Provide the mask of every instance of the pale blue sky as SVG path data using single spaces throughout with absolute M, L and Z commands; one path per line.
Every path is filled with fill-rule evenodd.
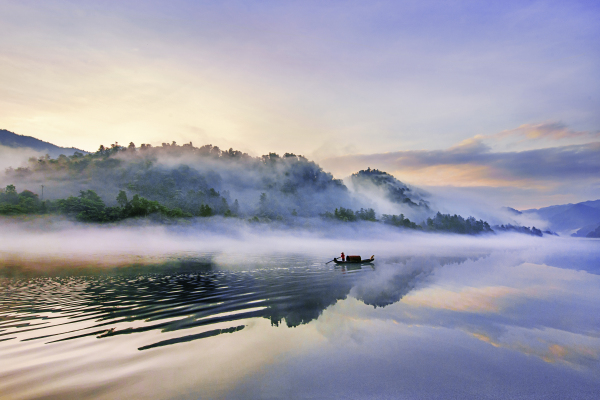
M 355 154 L 448 149 L 478 135 L 489 137 L 532 126 L 558 125 L 573 134 L 531 138 L 529 134 L 511 144 L 511 151 L 597 142 L 600 129 L 600 6 L 595 2 L 504 1 L 492 2 L 448 1 L 310 2 L 96 1 L 0 1 L 0 127 L 62 145 L 94 150 L 101 144 L 132 142 L 158 144 L 165 141 L 208 143 L 260 155 L 270 151 L 302 153 L 318 161 Z M 497 140 L 485 142 L 491 152 L 507 150 Z M 402 164 L 392 171 L 402 176 Z

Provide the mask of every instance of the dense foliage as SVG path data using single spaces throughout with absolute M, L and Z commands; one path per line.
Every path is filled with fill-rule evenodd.
M 488 232 L 493 232 L 490 226 L 487 222 L 470 217 L 466 219 L 459 215 L 441 214 L 439 211 L 434 218 L 428 218 L 424 228 L 428 231 L 436 231 L 457 233 L 464 234 L 476 234 Z
M 192 217 L 192 215 L 177 208 L 171 209 L 155 201 L 148 200 L 136 194 L 131 201 L 127 200 L 126 192 L 121 191 L 117 197 L 118 207 L 107 207 L 98 194 L 92 190 L 81 191 L 78 197 L 71 196 L 66 199 L 40 201 L 38 195 L 28 190 L 24 190 L 18 194 L 14 185 L 8 185 L 5 190 L 0 191 L 0 215 L 40 214 L 57 213 L 73 216 L 78 220 L 84 222 L 112 222 L 135 217 L 142 217 L 157 214 L 172 218 Z
M 143 144 L 139 149 L 132 143 L 126 147 L 116 144 L 109 147 L 100 146 L 97 152 L 85 155 L 78 153 L 69 157 L 61 156 L 56 159 L 46 157 L 29 159 L 29 166 L 7 170 L 7 175 L 20 185 L 28 185 L 32 182 L 43 182 L 48 185 L 49 193 L 61 193 L 61 197 L 73 196 L 83 188 L 93 190 L 104 199 L 114 199 L 118 192 L 124 190 L 130 196 L 137 194 L 147 199 L 161 203 L 170 208 L 177 208 L 196 216 L 221 215 L 257 216 L 273 219 L 293 216 L 314 217 L 326 211 L 334 199 L 346 206 L 353 205 L 353 200 L 343 183 L 306 158 L 288 152 L 282 157 L 275 153 L 256 158 L 232 149 L 224 151 L 215 146 L 208 145 L 197 148 L 189 144 L 179 146 L 175 142 L 158 147 Z
M 403 214 L 397 215 L 390 215 L 384 214 L 382 217 L 382 221 L 387 224 L 399 227 L 407 228 L 412 229 L 421 229 L 421 226 L 417 225 L 416 223 L 412 222 L 407 218 L 405 218 Z
M 8 185 L 4 190 L 0 190 L 0 215 L 8 215 L 31 214 L 44 213 L 48 211 L 48 203 L 40 201 L 38 195 L 28 190 L 25 190 L 18 194 L 15 185 Z
M 511 224 L 495 226 L 494 227 L 495 230 L 506 232 L 514 232 L 526 234 L 534 236 L 542 237 L 543 235 L 541 230 L 534 227 L 529 228 L 529 227 L 511 225 Z M 552 231 L 547 233 L 552 234 Z
M 53 200 L 41 201 L 35 193 L 26 190 L 17 194 L 15 187 L 10 185 L 0 193 L 0 215 L 58 213 L 74 216 L 77 220 L 89 222 L 111 222 L 129 218 L 159 215 L 172 218 L 217 216 L 246 218 L 251 221 L 291 221 L 299 217 L 317 217 L 344 222 L 371 221 L 403 228 L 471 234 L 492 232 L 488 223 L 474 218 L 439 214 L 418 224 L 402 215 L 382 215 L 379 222 L 374 208 L 359 208 L 363 203 L 350 193 L 342 182 L 302 156 L 286 152 L 282 157 L 273 152 L 258 158 L 232 149 L 225 151 L 209 144 L 198 148 L 190 143 L 180 146 L 174 142 L 157 147 L 144 144 L 138 148 L 132 142 L 126 147 L 115 144 L 108 147 L 102 146 L 93 154 L 76 153 L 70 156 L 30 158 L 28 166 L 7 170 L 7 175 L 20 185 L 37 185 L 43 182 L 46 188 L 46 196 Z M 418 215 L 431 215 L 428 204 L 413 190 L 385 172 L 370 168 L 351 175 L 354 188 L 364 188 L 368 196 L 383 196 L 393 203 L 409 206 Z M 331 204 L 338 204 L 337 208 L 331 212 Z
M 350 209 L 347 209 L 343 207 L 340 207 L 335 209 L 333 213 L 329 212 L 325 212 L 323 216 L 328 219 L 335 219 L 346 222 L 350 222 L 362 220 L 366 221 L 370 221 L 374 222 L 377 221 L 374 209 L 370 208 L 366 210 L 362 208 L 355 212 Z

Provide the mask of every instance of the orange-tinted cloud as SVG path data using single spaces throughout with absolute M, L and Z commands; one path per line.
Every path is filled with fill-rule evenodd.
M 570 145 L 523 151 L 493 152 L 476 137 L 445 150 L 422 151 L 404 151 L 374 154 L 362 154 L 331 158 L 321 162 L 325 168 L 338 175 L 348 174 L 362 168 L 370 167 L 392 172 L 400 179 L 424 184 L 462 186 L 512 186 L 547 187 L 560 184 L 566 181 L 572 182 L 595 181 L 600 174 L 600 141 L 577 145 Z
M 408 305 L 420 307 L 427 307 L 461 312 L 480 313 L 494 313 L 499 311 L 507 297 L 520 294 L 520 290 L 513 288 L 501 286 L 494 287 L 468 288 L 456 292 L 440 288 L 428 288 L 409 294 L 403 298 L 402 302 Z
M 592 131 L 577 131 L 570 129 L 562 122 L 545 122 L 547 123 L 533 124 L 523 124 L 517 128 L 503 131 L 493 135 L 487 136 L 493 138 L 503 138 L 513 136 L 521 136 L 529 140 L 540 139 L 560 140 L 562 139 L 586 137 L 590 139 L 594 139 L 600 137 L 600 131 L 590 132 Z

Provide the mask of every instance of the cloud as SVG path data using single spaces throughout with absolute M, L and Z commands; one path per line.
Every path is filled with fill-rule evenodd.
M 536 208 L 558 204 L 575 203 L 600 197 L 600 136 L 600 132 L 574 130 L 559 121 L 535 124 L 528 124 L 489 135 L 475 135 L 444 149 L 409 150 L 380 153 L 333 156 L 319 162 L 321 166 L 337 177 L 343 177 L 367 167 L 376 168 L 390 173 L 403 182 L 423 188 L 439 197 L 454 197 L 446 202 L 455 206 L 467 205 L 473 211 L 475 198 L 489 210 L 490 204 L 499 207 L 508 205 L 519 208 Z M 443 204 L 438 204 L 438 208 L 443 208 Z
M 579 138 L 583 137 L 590 138 L 595 138 L 600 137 L 600 131 L 577 131 L 570 129 L 562 122 L 545 122 L 547 123 L 533 124 L 524 124 L 514 129 L 506 130 L 490 136 L 491 137 L 502 138 L 510 136 L 522 136 L 528 139 L 548 139 L 555 140 Z
M 371 153 L 409 146 L 422 149 L 433 143 L 446 147 L 474 134 L 500 131 L 533 120 L 557 119 L 574 122 L 580 130 L 598 127 L 598 71 L 596 14 L 570 4 L 536 5 L 535 18 L 515 18 L 515 15 L 529 15 L 531 6 L 514 3 L 489 11 L 489 5 L 477 2 L 454 4 L 382 1 L 375 7 L 359 3 L 286 2 L 216 3 L 181 1 L 170 4 L 71 2 L 56 0 L 41 5 L 24 2 L 5 2 L 0 17 L 0 32 L 11 39 L 0 42 L 0 126 L 22 134 L 33 135 L 57 144 L 94 150 L 101 143 L 133 141 L 156 144 L 164 141 L 199 142 L 204 136 L 188 127 L 200 127 L 208 137 L 219 137 L 213 144 L 230 146 L 257 154 L 271 151 L 320 156 L 332 149 L 345 153 L 349 144 Z
M 498 287 L 464 288 L 458 292 L 433 287 L 424 289 L 416 293 L 410 294 L 403 299 L 404 303 L 413 306 L 418 306 L 465 312 L 478 313 L 498 312 L 502 306 L 501 303 L 504 298 L 508 296 L 513 296 L 519 293 L 517 289 L 500 286 Z
M 432 150 L 404 151 L 376 154 L 358 154 L 327 159 L 321 163 L 325 168 L 337 173 L 368 166 L 394 173 L 398 178 L 410 181 L 418 181 L 422 184 L 461 186 L 545 186 L 563 183 L 565 180 L 580 181 L 595 180 L 600 174 L 600 141 L 577 145 L 570 145 L 523 151 L 495 152 L 476 138 L 445 150 Z
M 532 150 L 544 147 L 553 147 L 559 145 L 583 145 L 600 139 L 600 130 L 576 130 L 569 127 L 561 121 L 550 121 L 550 122 L 522 124 L 516 128 L 501 131 L 493 134 L 485 135 L 477 135 L 462 142 L 466 144 L 472 141 L 481 143 L 497 151 L 519 151 Z

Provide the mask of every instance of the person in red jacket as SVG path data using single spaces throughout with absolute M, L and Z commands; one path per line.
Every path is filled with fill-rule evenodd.
M 341 254 L 342 263 L 343 262 L 345 262 L 345 255 L 343 251 Z

